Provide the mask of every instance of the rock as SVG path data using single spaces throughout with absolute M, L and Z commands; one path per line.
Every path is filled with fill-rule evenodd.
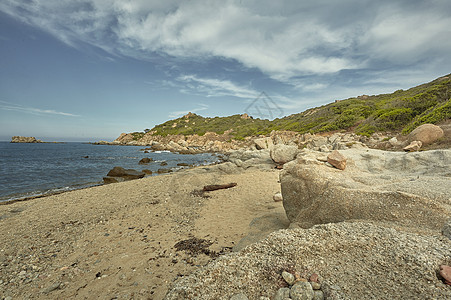
M 403 148 L 404 151 L 408 152 L 412 152 L 419 151 L 422 145 L 422 142 L 420 141 L 412 141 L 409 145 Z
M 448 285 L 451 285 L 451 267 L 446 265 L 441 265 L 440 267 L 440 271 L 439 273 L 443 278 Z
M 322 152 L 330 152 L 330 150 L 328 146 L 327 145 L 323 145 L 319 147 L 319 151 Z
M 119 182 L 123 180 L 118 180 L 118 178 L 114 177 L 103 177 L 104 184 L 118 183 Z
M 107 176 L 112 177 L 120 177 L 124 179 L 125 180 L 130 180 L 142 178 L 145 176 L 145 173 L 137 171 L 133 169 L 125 169 L 121 167 L 115 167 L 109 171 L 107 175 Z
M 152 158 L 144 157 L 146 158 L 142 158 L 139 162 L 139 164 L 147 164 L 153 161 L 153 160 Z
M 314 293 L 313 300 L 324 300 L 324 295 L 322 291 L 320 290 L 314 290 Z
M 321 288 L 321 284 L 317 282 L 310 282 L 311 286 L 312 286 L 313 290 L 320 290 Z
M 151 175 L 153 172 L 151 170 L 147 169 L 143 169 L 142 172 L 146 174 Z
M 258 150 L 265 149 L 270 149 L 273 145 L 273 143 L 272 138 L 268 137 L 264 137 L 266 138 L 259 138 L 254 140 L 255 145 Z
M 121 133 L 119 137 L 113 141 L 113 143 L 124 144 L 126 144 L 130 142 L 134 141 L 134 138 L 132 134 L 128 133 Z
M 61 284 L 60 282 L 57 282 L 55 283 L 50 286 L 46 288 L 41 291 L 42 293 L 47 294 L 60 288 Z
M 292 287 L 290 291 L 290 295 L 291 299 L 296 300 L 312 300 L 314 295 L 314 293 L 311 285 L 307 282 L 301 281 L 297 281 Z
M 312 282 L 318 283 L 319 282 L 319 278 L 318 274 L 314 273 L 309 277 L 309 281 Z
M 335 167 L 341 170 L 344 170 L 346 167 L 346 159 L 341 153 L 336 150 L 333 150 L 327 157 L 327 162 L 328 162 Z
M 280 288 L 276 293 L 274 297 L 274 300 L 284 300 L 288 298 L 289 300 L 290 296 L 290 289 L 288 288 Z
M 248 297 L 243 293 L 238 293 L 240 294 L 236 294 L 231 297 L 230 300 L 248 300 Z
M 283 201 L 283 198 L 281 193 L 280 192 L 276 193 L 273 197 L 273 199 L 275 202 L 279 202 Z
M 427 145 L 432 143 L 441 138 L 445 135 L 442 129 L 438 126 L 431 124 L 423 124 L 414 129 L 408 136 L 408 140 L 409 142 L 416 141 L 421 141 L 423 145 Z
M 186 167 L 191 166 L 189 164 L 185 163 L 177 163 L 177 166 L 182 166 Z
M 295 279 L 294 275 L 288 272 L 284 271 L 283 270 L 282 275 L 283 279 L 291 286 L 292 285 L 295 283 Z
M 43 143 L 43 141 L 39 140 L 34 137 L 29 137 L 17 136 L 13 136 L 11 140 L 11 143 Z
M 169 164 L 166 162 L 162 162 L 161 161 L 160 166 L 165 166 Z
M 161 168 L 157 170 L 157 173 L 160 174 L 169 173 L 173 171 L 170 169 L 163 169 Z
M 297 160 L 286 164 L 280 176 L 284 207 L 289 221 L 305 228 L 318 224 L 351 220 L 370 220 L 384 222 L 393 222 L 399 225 L 427 228 L 439 231 L 451 213 L 448 202 L 451 185 L 449 178 L 449 167 L 451 163 L 451 150 L 437 150 L 411 153 L 407 155 L 401 152 L 389 152 L 378 150 L 343 150 L 344 154 L 351 162 L 344 173 L 324 165 L 306 161 L 300 153 Z
M 442 229 L 442 234 L 446 237 L 451 240 L 451 219 L 448 219 Z
M 185 299 L 200 299 L 204 300 L 227 299 L 239 291 L 256 299 L 260 296 L 272 297 L 281 286 L 280 270 L 284 270 L 290 264 L 299 273 L 312 266 L 325 278 L 322 282 L 322 290 L 326 299 L 451 299 L 451 289 L 444 287 L 442 282 L 436 276 L 437 267 L 445 261 L 449 261 L 449 252 L 451 241 L 436 235 L 426 235 L 401 231 L 367 222 L 344 222 L 318 225 L 308 229 L 298 228 L 273 232 L 266 239 L 249 245 L 241 251 L 222 256 L 190 274 L 176 280 L 166 295 L 166 300 Z M 337 251 L 347 254 L 337 256 Z M 432 283 L 425 278 L 432 278 Z
M 299 150 L 297 146 L 291 145 L 278 144 L 273 146 L 270 151 L 270 156 L 273 161 L 279 164 L 284 164 L 290 161 L 294 160 Z

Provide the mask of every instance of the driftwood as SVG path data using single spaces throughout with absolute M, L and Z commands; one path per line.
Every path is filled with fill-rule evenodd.
M 230 184 L 213 185 L 208 185 L 203 187 L 203 191 L 213 191 L 221 189 L 226 189 L 234 187 L 238 184 L 236 183 L 228 183 Z

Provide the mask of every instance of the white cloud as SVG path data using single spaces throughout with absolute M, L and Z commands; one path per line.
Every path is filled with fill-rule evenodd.
M 230 96 L 247 99 L 251 98 L 255 98 L 259 93 L 253 89 L 243 86 L 238 85 L 228 80 L 221 80 L 209 78 L 200 78 L 194 75 L 184 75 L 177 78 L 178 81 L 185 83 L 181 90 L 186 93 L 193 93 L 207 95 L 208 97 L 219 96 Z
M 255 68 L 273 79 L 296 86 L 298 76 L 318 76 L 334 74 L 341 71 L 365 69 L 369 72 L 412 65 L 446 55 L 451 51 L 451 39 L 446 38 L 450 35 L 451 21 L 451 2 L 445 0 L 423 1 L 373 1 L 367 0 L 269 1 L 204 1 L 110 0 L 51 1 L 47 0 L 5 0 L 0 3 L 0 10 L 48 32 L 69 45 L 79 48 L 85 43 L 98 47 L 113 55 L 123 55 L 154 61 L 162 65 L 166 60 L 204 62 L 212 58 L 221 58 L 239 63 L 246 68 Z M 193 77 L 198 89 L 205 88 L 205 92 L 220 93 L 222 83 L 200 82 L 201 78 Z M 223 90 L 240 95 L 248 93 L 246 89 L 234 92 L 235 87 L 230 88 L 223 86 Z M 183 70 L 180 72 L 194 74 L 194 70 Z
M 74 117 L 79 117 L 79 115 L 63 112 L 55 111 L 57 110 L 42 109 L 31 107 L 24 106 L 4 101 L 0 101 L 0 109 L 4 110 L 15 111 L 26 113 L 29 113 L 37 115 L 58 115 Z

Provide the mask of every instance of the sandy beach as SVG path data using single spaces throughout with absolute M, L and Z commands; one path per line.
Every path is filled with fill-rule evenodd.
M 226 174 L 214 168 L 201 167 L 172 174 L 89 188 L 0 206 L 0 298 L 19 299 L 162 299 L 173 281 L 192 272 L 222 254 L 241 248 L 273 231 L 288 226 L 282 202 L 274 202 L 273 195 L 280 191 L 279 170 L 248 170 L 238 174 Z M 204 185 L 232 183 L 237 183 L 236 187 L 200 194 L 193 191 L 202 189 Z

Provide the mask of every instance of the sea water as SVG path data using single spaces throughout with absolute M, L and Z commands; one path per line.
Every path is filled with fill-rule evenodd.
M 184 163 L 192 165 L 206 165 L 218 161 L 218 157 L 211 154 L 199 154 L 191 155 L 166 152 L 156 152 L 144 153 L 143 147 L 135 146 L 120 146 L 98 145 L 79 143 L 36 143 L 32 144 L 0 142 L 0 201 L 19 199 L 92 186 L 102 184 L 104 176 L 115 166 L 139 170 L 148 169 L 155 173 L 158 169 L 163 168 L 179 169 L 178 163 Z M 139 166 L 138 162 L 145 157 L 154 159 L 151 163 Z M 160 166 L 164 162 L 168 165 Z

